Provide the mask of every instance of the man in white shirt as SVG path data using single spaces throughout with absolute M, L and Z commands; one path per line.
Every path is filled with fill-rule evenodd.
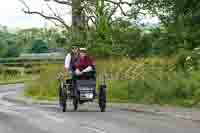
M 73 46 L 70 53 L 68 53 L 65 59 L 65 63 L 64 66 L 66 70 L 67 71 L 71 73 L 74 71 L 74 64 L 77 60 L 79 56 L 79 48 L 74 46 Z
M 78 60 L 79 56 L 79 48 L 75 46 L 72 46 L 71 50 L 67 55 L 65 58 L 64 66 L 65 70 L 69 73 L 69 76 L 72 77 L 68 79 L 70 80 L 65 81 L 67 82 L 71 82 L 72 81 L 71 78 L 72 79 L 74 71 L 75 71 L 75 62 Z M 61 100 L 62 91 L 60 87 L 59 92 L 59 96 L 60 94 L 59 99 L 60 97 L 59 102 L 60 106 L 62 107 L 62 98 Z

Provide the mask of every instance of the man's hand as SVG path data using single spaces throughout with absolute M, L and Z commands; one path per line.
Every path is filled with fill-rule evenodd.
M 89 66 L 83 70 L 82 73 L 86 73 L 92 71 L 94 69 L 90 66 Z
M 76 69 L 75 73 L 77 76 L 82 75 L 82 72 L 78 69 Z

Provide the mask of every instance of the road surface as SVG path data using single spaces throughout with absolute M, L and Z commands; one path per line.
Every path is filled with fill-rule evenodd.
M 22 90 L 24 87 L 21 83 L 16 85 L 8 85 L 0 86 L 0 133 L 200 133 L 200 123 L 196 122 L 183 120 L 181 119 L 162 116 L 150 114 L 130 112 L 122 111 L 116 108 L 108 108 L 107 112 L 103 113 L 99 112 L 98 106 L 94 104 L 88 104 L 81 106 L 77 112 L 70 111 L 63 113 L 60 110 L 58 104 L 46 105 L 30 105 L 15 103 L 13 103 L 3 100 L 4 95 L 14 94 Z

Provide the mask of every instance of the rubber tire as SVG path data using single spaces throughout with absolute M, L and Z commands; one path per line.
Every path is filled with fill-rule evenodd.
M 59 100 L 60 104 L 62 107 L 62 112 L 66 112 L 66 108 L 67 96 L 64 91 L 64 89 L 62 85 L 60 83 L 59 90 Z
M 67 100 L 66 96 L 63 96 L 62 111 L 62 112 L 66 112 L 67 105 L 66 104 Z
M 59 87 L 59 104 L 62 105 L 62 89 L 60 84 Z
M 78 107 L 78 100 L 75 96 L 73 99 L 73 103 L 74 111 L 77 111 Z
M 105 85 L 101 85 L 100 87 L 99 96 L 99 104 L 100 110 L 101 112 L 105 112 L 106 110 L 106 86 Z

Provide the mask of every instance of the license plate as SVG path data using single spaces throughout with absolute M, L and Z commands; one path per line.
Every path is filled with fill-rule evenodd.
M 85 94 L 86 98 L 92 99 L 93 98 L 93 94 Z

